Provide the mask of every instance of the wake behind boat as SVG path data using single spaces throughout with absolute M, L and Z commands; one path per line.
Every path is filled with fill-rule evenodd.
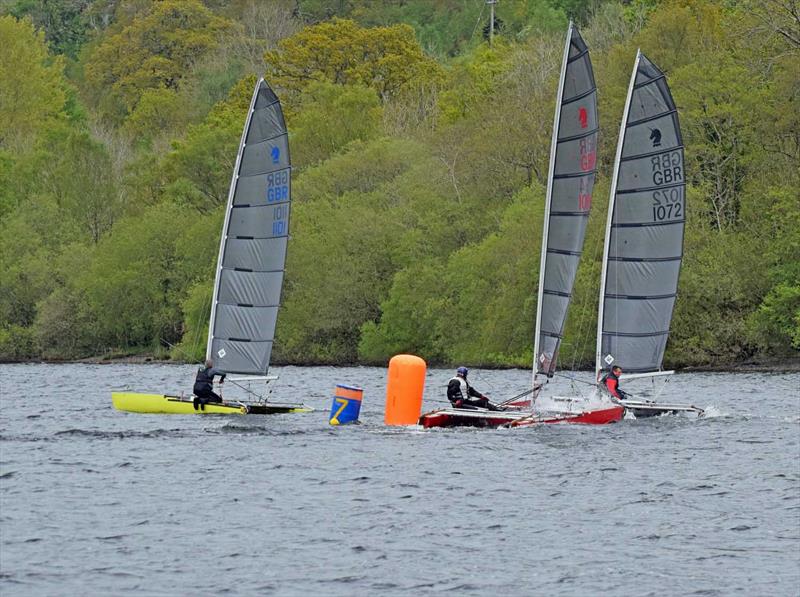
M 247 395 L 247 400 L 214 402 L 167 394 L 116 392 L 112 394 L 112 402 L 117 409 L 137 413 L 171 414 L 268 414 L 312 411 L 302 404 L 275 403 L 268 400 L 268 386 L 276 377 L 268 374 L 285 270 L 291 195 L 291 166 L 286 125 L 278 98 L 263 79 L 259 79 L 254 90 L 238 151 L 229 192 L 219 252 L 211 310 L 206 355 L 207 370 L 214 373 L 206 381 L 209 394 L 215 400 L 210 383 L 215 375 L 224 374 Z M 232 373 L 247 377 L 234 378 Z

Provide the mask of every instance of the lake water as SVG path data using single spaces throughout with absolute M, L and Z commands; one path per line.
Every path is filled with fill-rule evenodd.
M 0 365 L 0 593 L 4 596 L 100 594 L 353 595 L 799 595 L 800 579 L 800 374 L 684 374 L 674 376 L 663 395 L 710 409 L 706 418 L 663 417 L 595 427 L 563 425 L 511 430 L 388 428 L 382 424 L 386 369 L 376 368 L 282 368 L 273 399 L 304 401 L 320 410 L 313 413 L 264 417 L 141 416 L 112 409 L 111 390 L 190 391 L 193 366 L 146 365 Z M 326 421 L 336 383 L 364 386 L 363 425 L 332 428 Z M 525 390 L 529 371 L 472 371 L 471 380 L 478 389 L 499 399 Z M 431 370 L 426 383 L 426 408 L 438 407 L 451 371 Z M 569 393 L 570 382 L 557 377 L 552 386 Z

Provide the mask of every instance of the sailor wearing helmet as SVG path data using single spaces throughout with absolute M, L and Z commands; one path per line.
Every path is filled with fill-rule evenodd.
M 487 397 L 470 386 L 467 381 L 468 369 L 462 366 L 456 370 L 456 375 L 448 381 L 447 398 L 455 408 L 464 408 L 468 409 L 483 408 L 494 411 L 499 410 L 497 406 L 491 403 Z

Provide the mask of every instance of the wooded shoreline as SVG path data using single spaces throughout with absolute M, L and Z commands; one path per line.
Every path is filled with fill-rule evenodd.
M 489 45 L 482 2 L 451 0 L 328 2 L 321 0 L 118 0 L 6 0 L 0 4 L 0 322 L 0 362 L 73 361 L 89 355 L 144 354 L 200 361 L 204 355 L 220 234 L 236 151 L 256 76 L 264 74 L 285 108 L 292 162 L 292 203 L 285 279 L 272 356 L 274 363 L 384 363 L 395 353 L 419 354 L 432 363 L 469 363 L 482 367 L 527 366 L 531 361 L 547 175 L 557 81 L 567 24 L 574 19 L 589 47 L 598 93 L 597 174 L 583 249 L 558 362 L 567 371 L 594 363 L 599 277 L 611 172 L 630 72 L 638 47 L 664 71 L 675 101 L 684 145 L 686 186 L 683 261 L 664 363 L 680 370 L 738 370 L 747 363 L 794 363 L 800 354 L 800 26 L 786 3 L 775 0 L 506 0 L 495 6 L 501 27 Z
M 690 366 L 676 369 L 676 373 L 714 372 L 723 373 L 793 373 L 800 372 L 800 358 L 795 359 L 774 359 L 761 362 L 747 362 L 714 366 Z M 161 359 L 146 355 L 137 355 L 121 357 L 92 357 L 69 360 L 38 360 L 34 359 L 23 361 L 0 361 L 0 365 L 17 364 L 35 364 L 64 365 L 70 364 L 109 365 L 121 364 L 142 365 L 158 364 L 163 365 L 193 365 L 201 363 L 169 359 Z M 300 367 L 341 367 L 345 368 L 368 367 L 387 367 L 388 363 L 379 364 L 371 363 L 350 363 L 339 365 L 333 365 L 329 363 L 287 363 L 278 362 L 271 364 L 275 367 L 295 366 Z M 518 366 L 486 365 L 469 365 L 478 369 L 497 370 L 507 370 L 524 368 Z M 437 363 L 428 365 L 432 369 L 448 369 L 455 368 L 456 364 L 449 365 Z M 576 372 L 592 372 L 593 369 L 577 369 Z M 564 371 L 563 375 L 568 375 L 570 371 Z

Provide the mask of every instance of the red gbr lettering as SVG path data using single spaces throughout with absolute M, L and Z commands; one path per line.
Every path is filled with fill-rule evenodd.
M 580 125 L 582 129 L 587 128 L 588 124 L 588 113 L 585 107 L 580 107 L 578 114 Z
M 580 167 L 582 171 L 587 172 L 592 170 L 595 168 L 596 160 L 596 148 L 593 139 L 581 139 L 579 144 L 580 160 Z

